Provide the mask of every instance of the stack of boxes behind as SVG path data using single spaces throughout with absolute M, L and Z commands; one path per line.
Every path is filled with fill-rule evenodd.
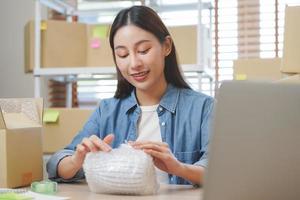
M 283 58 L 258 59 L 242 59 L 234 61 L 234 80 L 263 80 L 285 82 L 293 82 L 300 83 L 300 37 L 299 39 L 300 31 L 300 21 L 294 19 L 300 18 L 300 6 L 295 6 L 291 7 L 286 7 L 285 16 L 284 38 L 283 47 Z
M 113 58 L 108 37 L 109 25 L 92 25 L 75 22 L 68 22 L 59 20 L 47 20 L 41 22 L 41 68 L 59 68 L 92 67 L 110 67 L 114 66 Z M 180 64 L 196 64 L 197 44 L 197 26 L 181 26 L 179 27 L 170 27 L 169 29 L 177 48 Z M 25 72 L 32 72 L 34 68 L 34 43 L 35 37 L 34 30 L 34 21 L 29 21 L 25 27 Z M 62 90 L 66 90 L 66 82 L 61 82 L 53 81 L 49 83 L 49 97 L 50 107 L 66 107 L 66 92 L 62 92 Z M 78 106 L 77 97 L 77 87 L 75 83 L 73 85 L 72 104 L 72 108 Z M 185 38 L 189 38 L 191 42 L 187 43 Z
M 41 21 L 41 68 L 70 67 L 109 67 L 114 66 L 113 58 L 108 37 L 109 25 L 92 25 L 74 22 L 59 21 L 51 20 Z M 180 64 L 196 64 L 197 44 L 197 26 L 181 26 L 177 27 L 168 27 L 175 43 L 179 58 Z M 25 29 L 25 72 L 32 72 L 34 67 L 34 21 L 31 21 L 26 24 Z M 190 38 L 190 42 L 186 42 L 186 38 Z

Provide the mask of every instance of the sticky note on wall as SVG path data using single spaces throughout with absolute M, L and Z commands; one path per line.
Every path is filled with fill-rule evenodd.
M 107 37 L 108 27 L 109 26 L 99 25 L 97 26 L 95 26 L 92 31 L 92 34 L 93 38 L 105 38 Z
M 44 113 L 43 118 L 43 122 L 46 123 L 57 123 L 58 121 L 59 115 L 59 111 L 55 110 L 45 110 Z
M 46 30 L 47 28 L 47 22 L 45 21 L 41 21 L 40 29 L 42 30 Z
M 100 48 L 101 44 L 101 42 L 99 38 L 94 38 L 92 39 L 90 44 L 91 48 L 96 49 L 96 48 Z

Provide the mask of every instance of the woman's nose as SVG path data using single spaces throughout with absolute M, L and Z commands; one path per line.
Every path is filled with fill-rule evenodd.
M 138 67 L 142 66 L 142 62 L 140 58 L 136 55 L 132 55 L 130 59 L 130 67 L 134 69 L 135 68 L 140 68 Z

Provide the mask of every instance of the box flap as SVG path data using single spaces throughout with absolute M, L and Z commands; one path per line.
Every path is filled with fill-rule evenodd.
M 40 127 L 42 125 L 42 121 L 43 103 L 42 99 L 24 98 L 10 98 L 6 99 L 0 99 L 0 105 L 4 123 L 5 127 L 9 129 L 20 128 L 36 127 Z
M 35 98 L 36 103 L 38 111 L 39 117 L 39 122 L 42 126 L 43 118 L 43 106 L 44 108 L 43 103 L 43 98 Z
M 0 111 L 0 129 L 5 129 L 6 127 L 4 119 L 1 108 Z

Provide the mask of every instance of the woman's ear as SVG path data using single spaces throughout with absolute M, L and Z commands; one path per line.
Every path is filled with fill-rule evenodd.
M 169 35 L 165 37 L 164 46 L 164 53 L 165 57 L 169 55 L 172 50 L 172 39 Z

